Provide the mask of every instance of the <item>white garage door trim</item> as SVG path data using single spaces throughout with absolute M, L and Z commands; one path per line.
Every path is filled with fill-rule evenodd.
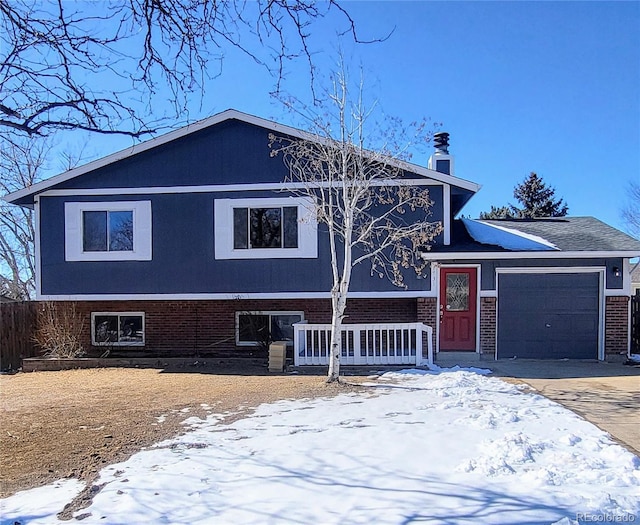
M 598 301 L 599 307 L 598 330 L 598 360 L 603 361 L 605 357 L 605 289 L 605 283 L 606 267 L 512 267 L 508 268 L 496 268 L 496 296 L 498 302 L 499 290 L 500 274 L 550 274 L 565 273 L 569 274 L 592 273 L 599 273 L 599 280 Z M 498 325 L 499 321 L 498 310 L 498 305 L 496 301 L 496 320 L 495 359 L 498 360 Z

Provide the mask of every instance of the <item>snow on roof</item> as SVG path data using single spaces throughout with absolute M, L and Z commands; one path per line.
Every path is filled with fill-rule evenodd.
M 487 244 L 499 246 L 505 249 L 521 251 L 539 251 L 560 250 L 557 246 L 545 239 L 541 237 L 510 228 L 487 223 L 483 221 L 463 218 L 462 220 L 470 236 L 475 240 L 483 244 Z

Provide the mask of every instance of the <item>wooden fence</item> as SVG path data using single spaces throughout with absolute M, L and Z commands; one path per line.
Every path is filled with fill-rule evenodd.
M 9 302 L 0 304 L 0 371 L 15 370 L 21 367 L 21 358 L 38 356 L 38 350 L 33 341 L 33 337 L 37 316 L 38 302 Z
M 636 294 L 631 297 L 631 353 L 636 354 L 640 354 L 640 290 L 636 290 Z

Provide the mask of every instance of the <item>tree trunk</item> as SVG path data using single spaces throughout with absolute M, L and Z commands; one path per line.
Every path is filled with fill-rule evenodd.
M 339 382 L 340 363 L 341 351 L 341 333 L 342 321 L 344 317 L 344 313 L 346 306 L 346 294 L 341 293 L 341 291 L 334 291 L 332 294 L 332 320 L 331 329 L 330 350 L 327 383 Z

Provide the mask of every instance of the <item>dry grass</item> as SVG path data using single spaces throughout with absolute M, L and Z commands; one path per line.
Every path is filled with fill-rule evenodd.
M 326 385 L 323 376 L 297 375 L 268 375 L 262 370 L 235 370 L 221 374 L 207 369 L 166 371 L 147 369 L 109 369 L 24 373 L 0 376 L 0 497 L 5 497 L 21 490 L 43 485 L 60 478 L 75 477 L 91 483 L 103 466 L 124 460 L 137 451 L 184 431 L 181 421 L 192 416 L 204 417 L 210 412 L 200 405 L 207 404 L 216 413 L 227 413 L 229 418 L 237 418 L 263 403 L 284 399 L 329 396 L 358 387 L 341 384 Z M 358 383 L 361 378 L 350 378 L 350 382 Z M 165 415 L 163 423 L 157 419 Z

